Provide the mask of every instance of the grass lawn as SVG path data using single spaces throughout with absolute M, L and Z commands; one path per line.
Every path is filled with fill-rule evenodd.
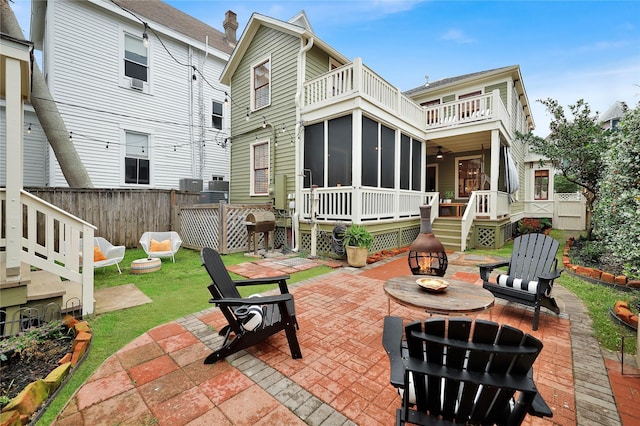
M 210 295 L 207 289 L 210 279 L 200 261 L 200 252 L 183 248 L 176 255 L 176 262 L 172 264 L 171 259 L 163 259 L 161 271 L 149 274 L 133 275 L 129 272 L 130 262 L 147 256 L 142 249 L 127 250 L 121 266 L 123 273 L 119 275 L 115 266 L 95 270 L 95 289 L 110 287 L 133 283 L 153 301 L 152 303 L 99 315 L 89 320 L 94 335 L 88 355 L 36 424 L 49 425 L 71 396 L 82 384 L 106 359 L 128 343 L 152 328 L 202 310 L 211 306 L 208 302 Z M 293 274 L 287 283 L 291 284 L 332 271 L 329 267 L 322 266 Z M 245 296 L 274 288 L 278 285 L 240 287 L 240 293 Z M 225 264 L 230 265 L 249 261 L 241 252 L 240 254 L 222 256 Z

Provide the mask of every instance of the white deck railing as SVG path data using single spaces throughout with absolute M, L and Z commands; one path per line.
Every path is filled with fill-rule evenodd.
M 357 223 L 376 220 L 390 220 L 420 216 L 419 206 L 425 203 L 425 193 L 414 191 L 377 188 L 357 188 L 342 186 L 344 187 L 316 188 L 312 191 L 308 188 L 302 189 L 302 197 L 301 216 L 302 220 L 312 220 L 312 199 L 316 198 L 315 215 L 314 220 L 320 222 L 343 221 Z
M 363 64 L 360 58 L 356 58 L 353 63 L 347 64 L 304 83 L 303 98 L 303 107 L 327 105 L 341 100 L 347 97 L 357 95 L 367 99 L 371 102 L 420 128 L 424 128 L 424 108 L 416 103 L 391 84 Z
M 308 188 L 302 189 L 301 219 L 306 220 L 312 219 L 312 196 L 316 198 L 315 220 L 319 222 L 344 221 L 358 223 L 362 221 L 399 219 L 420 216 L 419 206 L 427 204 L 432 206 L 432 222 L 438 215 L 438 192 L 425 193 L 417 191 L 400 190 L 379 188 L 354 188 L 350 186 L 317 188 L 312 191 Z M 477 218 L 495 220 L 509 215 L 509 206 L 507 193 L 495 191 L 473 191 L 463 217 L 463 227 L 466 227 L 464 238 L 468 235 L 473 220 Z
M 94 305 L 93 294 L 94 285 L 93 280 L 93 256 L 83 256 L 81 265 L 80 252 L 92 253 L 95 228 L 94 226 L 21 189 L 20 198 L 24 220 L 21 246 L 20 259 L 24 263 L 55 274 L 59 276 L 82 284 L 82 303 L 83 315 L 93 314 Z M 0 189 L 0 205 L 4 205 L 6 194 L 4 189 Z M 3 238 L 0 242 L 2 249 L 7 250 L 7 241 Z M 0 212 L 7 222 L 5 226 L 9 226 L 10 219 L 6 217 L 0 206 Z M 80 245 L 81 238 L 83 246 Z

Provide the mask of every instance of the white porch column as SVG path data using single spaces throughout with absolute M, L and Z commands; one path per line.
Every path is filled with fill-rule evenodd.
M 352 186 L 353 190 L 352 199 L 353 223 L 361 223 L 361 211 L 362 206 L 361 203 L 362 169 L 362 111 L 359 109 L 354 109 L 352 116 Z
M 497 195 L 498 189 L 499 169 L 500 159 L 500 145 L 499 130 L 491 130 L 491 156 L 490 179 L 490 188 L 491 192 L 490 203 L 490 219 L 493 220 L 497 219 L 497 209 L 498 199 Z
M 0 47 L 1 47 L 0 59 L 4 64 L 5 69 L 3 86 L 5 90 L 2 94 L 5 98 L 6 137 L 5 141 L 6 155 L 6 174 L 5 178 L 6 190 L 5 224 L 6 234 L 6 249 L 5 256 L 6 278 L 8 282 L 21 280 L 20 271 L 21 261 L 20 257 L 22 241 L 23 218 L 21 202 L 21 192 L 23 185 L 23 163 L 24 99 L 29 99 L 30 81 L 29 69 L 30 65 L 29 45 L 12 39 L 7 39 L 3 36 Z

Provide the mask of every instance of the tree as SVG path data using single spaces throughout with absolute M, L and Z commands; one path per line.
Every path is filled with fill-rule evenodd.
M 600 187 L 600 196 L 595 206 L 593 219 L 594 227 L 594 234 L 614 257 L 622 261 L 624 273 L 628 276 L 640 279 L 640 201 L 640 103 L 635 109 L 627 112 L 619 123 L 617 130 L 609 131 L 607 140 L 610 147 L 603 156 L 604 170 L 603 177 Z
M 550 98 L 546 100 L 539 100 L 553 116 L 550 126 L 551 132 L 547 138 L 541 138 L 530 133 L 526 134 L 517 133 L 517 138 L 529 144 L 533 152 L 542 155 L 552 161 L 554 165 L 568 181 L 577 185 L 582 189 L 587 201 L 587 239 L 591 239 L 591 235 L 593 227 L 591 219 L 594 205 L 599 196 L 599 184 L 604 172 L 602 154 L 608 149 L 604 131 L 600 126 L 597 115 L 592 115 L 589 105 L 583 100 L 579 100 L 573 105 L 569 105 L 571 116 L 567 117 L 563 108 L 557 101 Z
M 92 182 L 69 136 L 70 135 L 53 99 L 46 82 L 35 60 L 32 60 L 32 82 L 31 101 L 37 116 L 69 186 L 79 188 L 93 188 Z M 24 35 L 11 8 L 10 8 L 7 0 L 0 0 L 0 27 L 3 32 L 17 39 L 24 39 Z

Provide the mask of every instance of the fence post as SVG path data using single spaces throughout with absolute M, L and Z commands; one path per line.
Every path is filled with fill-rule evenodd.
M 229 225 L 226 220 L 227 216 L 227 211 L 228 205 L 225 203 L 219 203 L 218 213 L 219 225 L 219 230 L 218 249 L 221 254 L 228 254 L 228 229 Z

